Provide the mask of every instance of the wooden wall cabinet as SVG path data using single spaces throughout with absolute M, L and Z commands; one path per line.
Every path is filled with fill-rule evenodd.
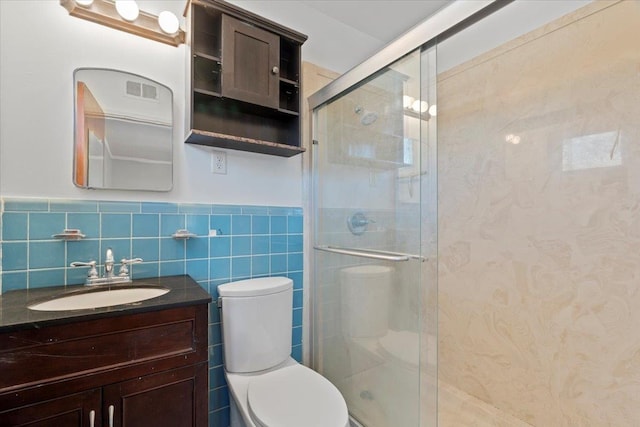
M 208 422 L 207 303 L 194 306 L 170 309 L 8 332 L 0 334 L 0 357 L 3 369 L 0 379 L 0 426 L 103 427 L 206 427 Z
M 301 146 L 300 110 L 301 84 L 301 48 L 306 36 L 221 0 L 190 0 L 186 12 L 188 27 L 188 44 L 190 51 L 188 63 L 188 105 L 186 142 L 197 144 L 289 157 L 306 151 Z

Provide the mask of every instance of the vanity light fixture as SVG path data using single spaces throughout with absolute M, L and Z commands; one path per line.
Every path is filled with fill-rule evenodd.
M 428 102 L 417 99 L 407 95 L 403 95 L 402 103 L 403 103 L 404 114 L 407 116 L 421 119 L 422 120 L 428 120 L 437 114 L 437 108 L 435 104 L 429 106 Z
M 179 22 L 175 15 L 169 12 L 175 19 L 167 18 L 173 22 L 168 28 L 162 28 L 159 21 L 160 17 L 140 10 L 134 0 L 82 0 L 60 0 L 60 4 L 68 11 L 70 15 L 84 19 L 156 41 L 176 46 L 185 42 L 185 32 L 179 28 Z M 173 32 L 168 32 L 173 29 Z
M 403 95 L 403 108 L 413 113 L 421 114 L 428 111 L 432 115 L 436 115 L 431 113 L 431 108 L 436 106 L 431 106 L 425 101 L 421 101 L 420 99 L 416 99 L 407 95 Z

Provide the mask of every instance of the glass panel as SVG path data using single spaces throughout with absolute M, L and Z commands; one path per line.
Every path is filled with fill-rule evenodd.
M 422 261 L 421 235 L 422 160 L 425 152 L 421 138 L 429 118 L 428 99 L 421 98 L 421 53 L 416 51 L 372 77 L 347 93 L 316 110 L 314 125 L 316 143 L 314 151 L 314 244 L 324 250 L 314 250 L 314 367 L 336 385 L 345 396 L 351 415 L 368 427 L 401 426 L 418 426 L 420 414 L 420 337 L 423 306 L 422 275 L 428 263 Z M 391 252 L 390 260 L 382 259 Z
M 438 423 L 438 363 L 438 246 L 437 242 L 438 212 L 438 172 L 437 139 L 438 135 L 436 79 L 437 71 L 437 47 L 424 47 L 421 56 L 421 98 L 429 103 L 427 113 L 420 122 L 420 148 L 421 162 L 420 173 L 421 191 L 420 200 L 412 200 L 420 205 L 421 214 L 420 229 L 422 254 L 426 260 L 421 264 L 421 309 L 422 310 L 420 348 L 420 427 L 436 427 Z M 416 176 L 410 176 L 415 182 Z

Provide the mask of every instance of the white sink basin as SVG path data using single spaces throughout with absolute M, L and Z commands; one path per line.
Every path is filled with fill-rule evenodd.
M 146 287 L 135 287 L 95 290 L 90 290 L 86 292 L 61 296 L 57 298 L 28 306 L 29 309 L 37 311 L 57 311 L 76 310 L 98 308 L 138 302 L 161 296 L 169 292 L 169 289 L 161 287 Z

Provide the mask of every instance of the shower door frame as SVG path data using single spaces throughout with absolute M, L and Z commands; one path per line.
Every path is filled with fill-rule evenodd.
M 317 127 L 316 110 L 345 93 L 379 71 L 392 64 L 406 55 L 430 43 L 441 41 L 492 14 L 515 0 L 479 0 L 471 2 L 457 1 L 442 9 L 389 44 L 376 54 L 350 70 L 308 97 L 309 115 L 311 122 L 309 142 L 313 145 L 317 145 Z M 314 302 L 316 298 L 315 277 L 316 264 L 315 260 L 317 225 L 315 215 L 309 214 L 307 235 L 312 236 L 305 244 L 309 269 L 308 277 L 311 282 L 309 286 L 310 296 L 308 301 L 306 318 L 311 321 L 316 317 Z M 307 194 L 308 198 L 307 205 L 308 212 L 316 213 L 317 201 L 312 190 L 317 180 L 315 164 L 315 147 L 308 147 L 309 158 L 306 164 L 308 168 Z M 306 329 L 308 339 L 306 341 L 308 346 L 305 352 L 305 358 L 315 370 L 322 361 L 316 360 L 316 338 L 314 328 L 310 326 Z M 404 256 L 410 254 L 391 254 Z M 421 416 L 418 423 L 422 425 Z

